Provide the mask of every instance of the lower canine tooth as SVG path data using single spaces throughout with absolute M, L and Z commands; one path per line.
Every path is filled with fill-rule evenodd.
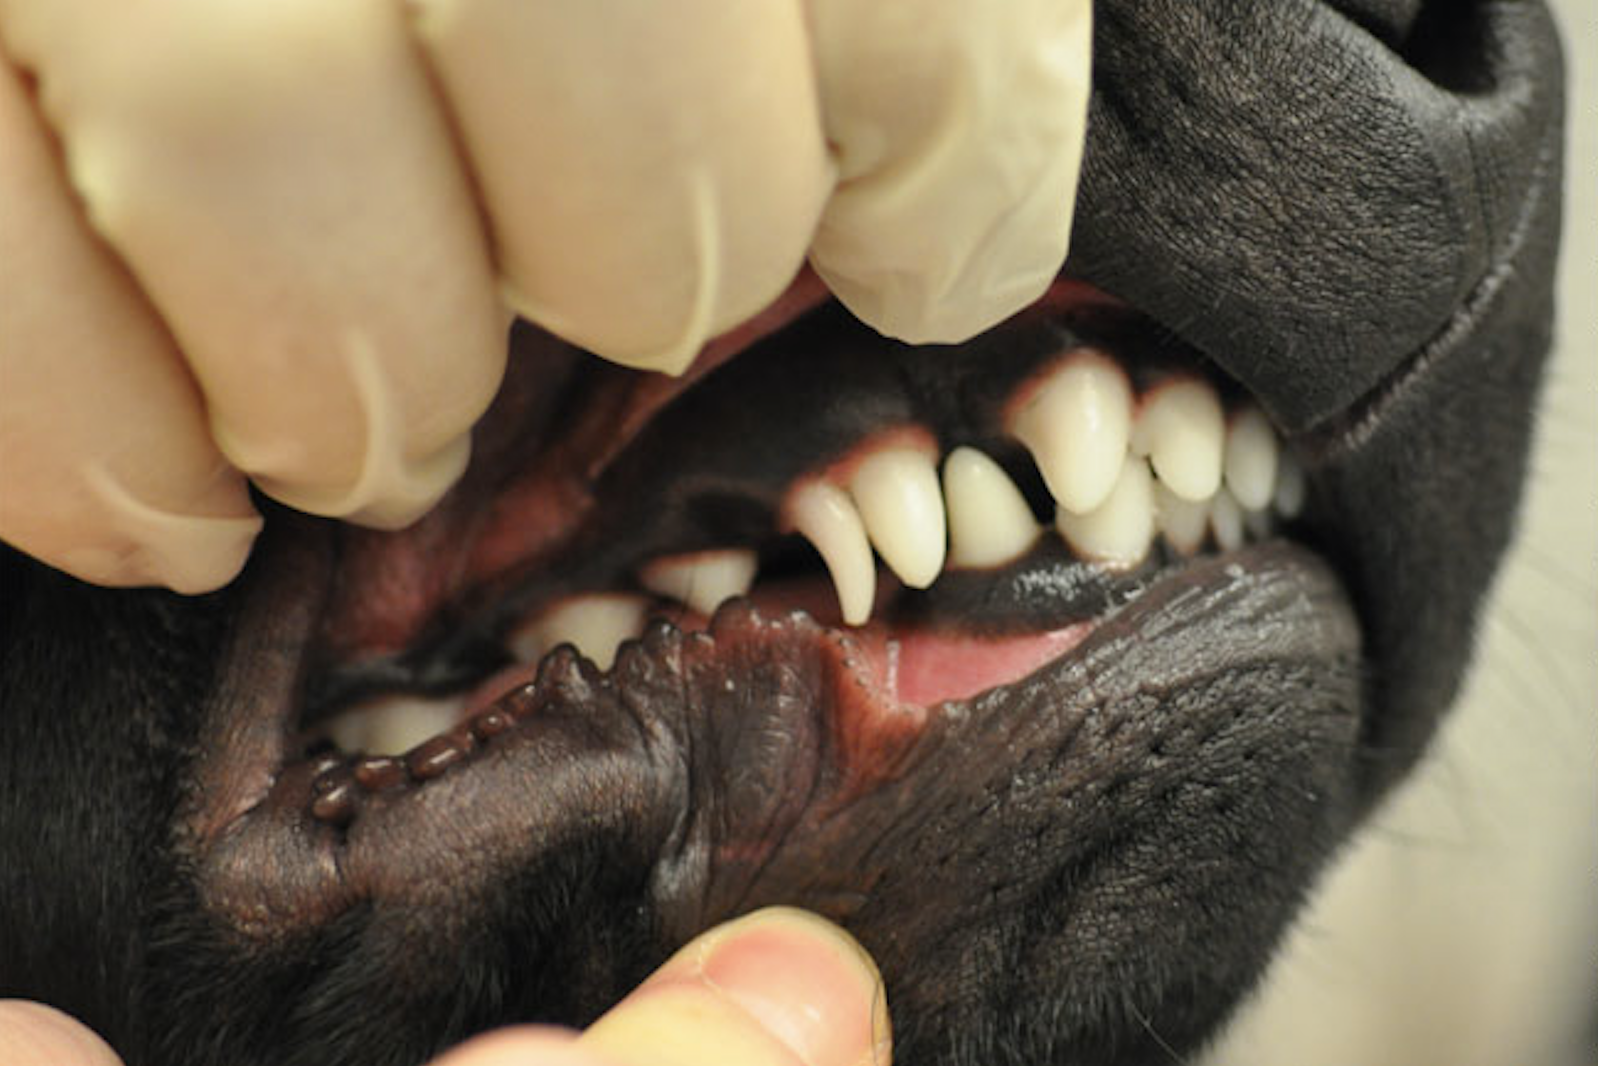
M 1154 507 L 1153 478 L 1144 459 L 1128 456 L 1110 494 L 1097 509 L 1079 516 L 1061 507 L 1057 513 L 1056 525 L 1077 553 L 1088 559 L 1113 567 L 1129 568 L 1140 562 L 1145 556 L 1154 531 Z
M 842 489 L 825 481 L 811 481 L 795 491 L 786 508 L 787 524 L 811 542 L 826 564 L 838 595 L 843 622 L 850 625 L 861 625 L 869 619 L 874 599 L 876 579 L 874 561 L 864 525 L 854 503 Z
M 943 490 L 949 529 L 949 565 L 977 568 L 1000 566 L 1017 558 L 1029 550 L 1036 540 L 1040 529 L 1022 495 L 1003 468 L 978 449 L 961 446 L 949 454 L 943 467 Z
M 1208 383 L 1193 379 L 1182 379 L 1161 384 L 1143 403 L 1130 445 L 1134 454 L 1147 454 L 1156 477 L 1176 495 L 1188 501 L 1203 501 L 1212 496 L 1221 483 L 1223 446 L 1226 428 L 1220 401 Z
M 1122 368 L 1104 355 L 1088 350 L 1074 352 L 1052 371 L 1026 404 L 1009 420 L 1009 432 L 1029 449 L 1054 499 L 1066 510 L 1080 515 L 1099 507 L 1115 487 L 1125 458 L 1131 426 L 1131 387 Z
M 925 589 L 934 582 L 943 569 L 947 542 L 944 503 L 933 459 L 917 448 L 889 447 L 865 456 L 850 479 L 850 491 L 869 537 L 886 563 L 908 587 Z
M 649 605 L 644 597 L 622 593 L 596 593 L 576 596 L 561 602 L 518 630 L 510 641 L 512 653 L 524 661 L 533 661 L 559 644 L 570 643 L 602 669 L 610 669 L 620 642 L 642 633 Z
M 452 727 L 459 720 L 464 704 L 461 696 L 438 698 L 403 695 L 383 697 L 373 702 L 342 713 L 329 720 L 325 728 L 332 741 L 347 752 L 374 755 L 392 755 L 404 753 L 423 741 Z
M 1245 510 L 1260 510 L 1269 505 L 1276 484 L 1279 449 L 1274 431 L 1265 417 L 1257 408 L 1249 407 L 1238 413 L 1233 419 L 1226 436 L 1224 468 L 1226 486 Z
M 1156 524 L 1159 531 L 1173 548 L 1184 554 L 1192 554 L 1201 548 L 1206 533 L 1209 516 L 1209 500 L 1195 501 L 1183 499 L 1160 481 L 1156 481 L 1154 487 Z
M 727 549 L 660 558 L 647 563 L 640 571 L 640 583 L 651 592 L 684 603 L 694 611 L 710 616 L 724 600 L 746 594 L 751 586 L 758 564 L 756 552 L 745 549 Z
M 1244 513 L 1237 500 L 1226 488 L 1222 488 L 1210 502 L 1210 525 L 1218 546 L 1223 551 L 1234 550 L 1242 545 L 1244 538 Z
M 1303 469 L 1290 453 L 1282 452 L 1279 458 L 1276 483 L 1273 493 L 1272 504 L 1277 513 L 1288 518 L 1295 518 L 1301 513 L 1305 499 L 1306 487 Z

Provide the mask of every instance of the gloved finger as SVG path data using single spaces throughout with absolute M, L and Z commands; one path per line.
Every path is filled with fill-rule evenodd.
M 811 263 L 837 296 L 858 316 L 884 333 L 914 342 L 957 342 L 985 329 L 1034 300 L 1052 280 L 1065 258 L 1083 144 L 1090 82 L 1091 0 L 1009 0 L 1003 3 L 972 3 L 967 0 L 906 0 L 894 3 L 809 0 L 824 123 L 838 160 L 840 185 L 829 202 L 811 251 Z
M 579 1042 L 626 1066 L 848 1066 L 891 1061 L 891 1037 L 881 977 L 863 949 L 842 930 L 806 912 L 774 907 L 722 925 L 687 945 L 629 996 L 586 1031 Z
M 471 159 L 492 225 L 507 302 L 522 314 L 579 345 L 626 365 L 675 372 L 686 367 L 706 340 L 755 313 L 779 295 L 798 270 L 833 179 L 820 127 L 803 10 L 798 0 L 674 0 L 624 0 L 596 5 L 588 0 L 415 0 L 417 34 L 428 48 Z
M 36 72 L 47 117 L 61 137 L 70 174 L 95 226 L 120 254 L 171 329 L 205 395 L 214 436 L 229 459 L 271 494 L 300 509 L 386 526 L 403 525 L 428 507 L 465 467 L 468 429 L 491 400 L 504 366 L 504 325 L 475 205 L 419 54 L 393 0 L 281 0 L 257 5 L 175 0 L 156 5 L 100 0 L 11 0 L 0 9 L 0 33 L 14 59 Z
M 0 1066 L 121 1066 L 121 1060 L 101 1038 L 88 1028 L 57 1009 L 38 1003 L 20 1000 L 0 1000 Z
M 0 56 L 0 287 L 0 538 L 82 579 L 105 585 L 165 585 L 188 593 L 225 585 L 241 568 L 260 525 L 240 475 L 225 462 L 209 436 L 199 395 L 165 329 L 111 253 L 87 230 L 16 71 Z

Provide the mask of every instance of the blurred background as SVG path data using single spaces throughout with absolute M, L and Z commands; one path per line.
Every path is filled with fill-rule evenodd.
M 1559 319 L 1520 540 L 1505 566 L 1482 632 L 1479 658 L 1467 693 L 1421 771 L 1396 795 L 1331 874 L 1256 998 L 1205 1062 L 1209 1066 L 1589 1066 L 1598 1063 L 1598 5 L 1591 0 L 1551 0 L 1565 36 L 1569 85 L 1565 234 L 1561 263 Z

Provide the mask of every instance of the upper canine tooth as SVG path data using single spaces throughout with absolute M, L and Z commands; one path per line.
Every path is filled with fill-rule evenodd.
M 459 720 L 464 704 L 464 697 L 427 697 L 407 695 L 390 695 L 339 714 L 329 720 L 325 728 L 328 735 L 340 748 L 348 752 L 375 755 L 402 754 L 423 741 L 452 727 Z
M 510 641 L 512 651 L 520 660 L 533 661 L 559 644 L 570 643 L 602 669 L 610 669 L 620 642 L 642 633 L 650 603 L 643 597 L 625 593 L 594 593 L 575 596 L 560 602 L 519 629 Z
M 659 558 L 646 563 L 639 573 L 640 583 L 651 592 L 682 602 L 695 611 L 710 616 L 724 600 L 746 594 L 751 587 L 758 563 L 756 552 L 746 549 L 723 549 Z
M 1083 350 L 1068 355 L 1010 420 L 1009 431 L 1029 449 L 1053 497 L 1067 511 L 1081 515 L 1100 507 L 1115 486 L 1126 456 L 1131 422 L 1131 388 L 1124 371 L 1114 362 L 1098 352 Z
M 1021 556 L 1035 544 L 1040 528 L 1018 488 L 999 464 L 975 448 L 961 446 L 947 456 L 943 470 L 943 490 L 949 526 L 949 565 L 957 567 L 990 567 L 1005 564 Z
M 1153 478 L 1144 459 L 1128 455 L 1123 462 L 1123 468 L 1110 493 L 1098 508 L 1086 514 L 1075 514 L 1062 508 L 1057 511 L 1056 526 L 1076 551 L 1085 558 L 1118 568 L 1128 568 L 1140 562 L 1145 556 L 1154 532 L 1154 507 Z
M 875 567 L 865 527 L 853 501 L 843 490 L 826 481 L 814 480 L 799 487 L 790 498 L 786 510 L 787 524 L 813 544 L 828 568 L 837 592 L 843 621 L 850 625 L 861 625 L 869 619 L 874 599 L 876 580 Z
M 943 569 L 947 542 L 944 503 L 934 460 L 923 450 L 906 447 L 889 447 L 869 454 L 858 464 L 850 480 L 850 491 L 868 535 L 883 560 L 907 586 L 924 589 L 933 583 Z
M 1189 377 L 1159 385 L 1144 401 L 1132 434 L 1131 447 L 1134 454 L 1147 454 L 1156 477 L 1177 496 L 1190 501 L 1203 501 L 1212 496 L 1221 483 L 1225 420 L 1219 399 L 1209 384 Z
M 1201 547 L 1206 533 L 1209 516 L 1208 500 L 1194 501 L 1181 498 L 1160 480 L 1154 483 L 1156 526 L 1171 546 L 1183 554 L 1192 554 Z
M 1276 484 L 1279 450 L 1274 430 L 1263 414 L 1256 408 L 1251 406 L 1236 414 L 1226 435 L 1224 469 L 1225 484 L 1237 501 L 1245 510 L 1261 510 L 1270 503 Z

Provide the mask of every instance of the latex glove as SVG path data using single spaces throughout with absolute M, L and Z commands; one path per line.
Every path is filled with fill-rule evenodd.
M 571 340 L 626 365 L 680 372 L 706 340 L 760 310 L 784 289 L 806 256 L 843 301 L 878 329 L 914 341 L 957 341 L 1001 319 L 1040 293 L 1064 259 L 1086 115 L 1089 0 L 903 0 L 887 5 L 844 0 L 550 0 L 288 0 L 224 5 L 210 0 L 0 0 L 0 520 L 0 537 L 89 581 L 201 591 L 227 582 L 243 563 L 258 526 L 243 479 L 299 509 L 383 527 L 402 527 L 428 509 L 465 467 L 470 427 L 492 398 L 502 371 L 507 306 Z
M 859 945 L 839 929 L 805 912 L 777 907 L 720 926 L 692 942 L 583 1034 L 543 1026 L 503 1029 L 472 1040 L 435 1061 L 434 1066 L 890 1066 L 891 1038 L 881 978 Z M 0 1001 L 0 1066 L 120 1066 L 116 1057 L 92 1032 L 50 1007 Z

